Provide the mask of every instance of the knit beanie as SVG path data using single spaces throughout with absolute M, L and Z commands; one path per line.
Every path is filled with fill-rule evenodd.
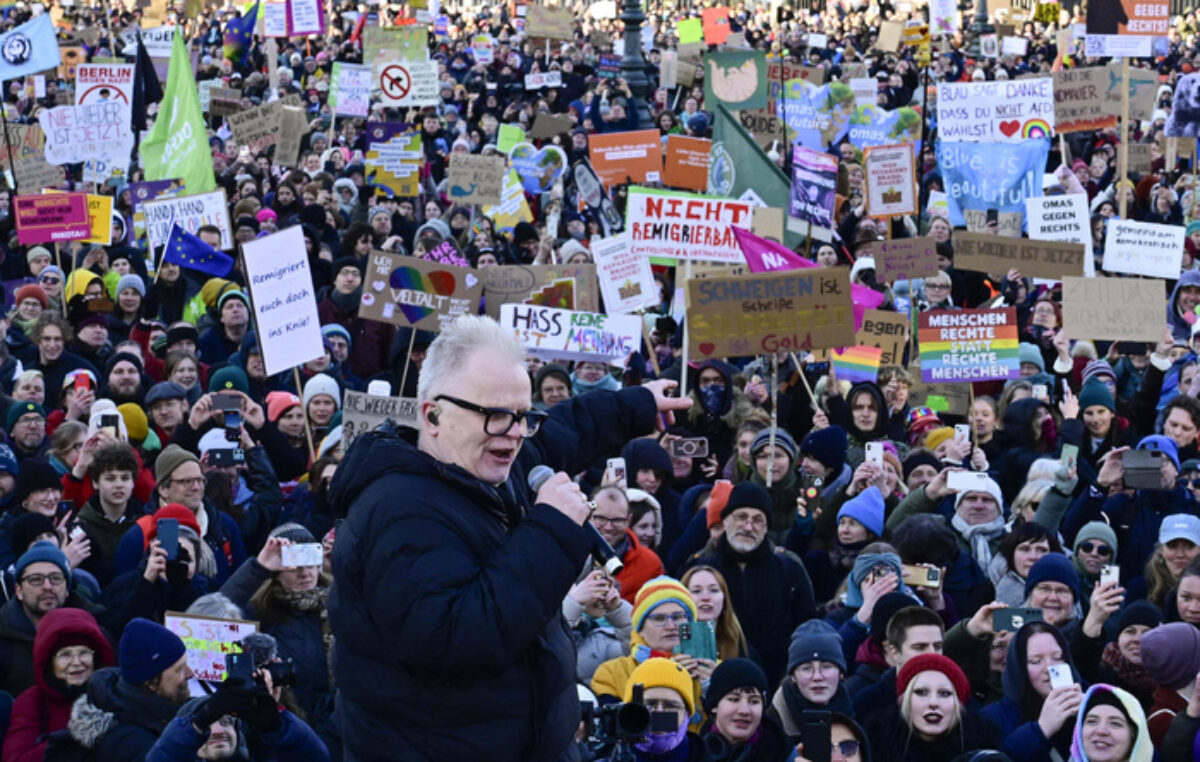
M 129 440 L 136 445 L 141 445 L 147 437 L 149 432 L 149 423 L 145 412 L 142 407 L 134 403 L 125 403 L 116 407 L 125 424 Z
M 15 455 L 10 447 L 6 444 L 0 443 L 0 473 L 6 473 L 14 476 L 18 475 L 20 468 Z
M 943 426 L 932 430 L 927 434 L 924 446 L 929 449 L 935 451 L 939 445 L 951 439 L 955 436 L 955 429 Z
M 854 565 L 848 575 L 849 581 L 846 594 L 846 606 L 855 610 L 863 605 L 863 595 L 861 589 L 861 584 L 875 566 L 882 564 L 890 566 L 899 580 L 903 579 L 902 559 L 896 552 L 884 552 L 882 553 L 860 553 L 855 559 Z
M 14 297 L 14 304 L 19 306 L 24 299 L 35 299 L 40 303 L 43 309 L 46 309 L 48 304 L 48 297 L 44 290 L 36 284 L 31 283 L 23 286 L 16 290 Z
M 66 556 L 53 541 L 45 540 L 34 543 L 27 551 L 20 555 L 15 565 L 14 572 L 14 578 L 19 581 L 25 569 L 31 564 L 41 562 L 55 564 L 69 580 L 71 573 L 69 561 Z
M 286 412 L 293 407 L 301 405 L 301 399 L 296 395 L 290 392 L 284 391 L 274 391 L 266 394 L 267 411 L 268 419 L 272 422 L 278 422 L 279 418 Z
M 907 432 L 911 438 L 915 434 L 919 434 L 930 428 L 940 427 L 942 423 L 940 419 L 932 409 L 927 407 L 917 407 L 910 410 L 907 417 L 906 426 Z
M 627 702 L 632 700 L 634 686 L 640 684 L 645 688 L 663 687 L 672 689 L 678 693 L 685 704 L 689 718 L 695 712 L 694 684 L 690 674 L 678 663 L 666 658 L 654 657 L 643 662 L 634 669 L 627 681 L 624 690 L 623 700 Z
M 1115 373 L 1112 367 L 1106 360 L 1096 359 L 1088 362 L 1085 366 L 1081 374 L 1081 384 L 1085 384 L 1090 380 L 1098 376 L 1106 376 L 1115 382 L 1116 378 Z
M 138 617 L 127 623 L 119 643 L 119 667 L 121 679 L 129 685 L 141 685 L 161 674 L 177 662 L 187 652 L 183 641 L 168 629 L 148 619 Z
M 198 331 L 194 326 L 184 323 L 170 326 L 166 333 L 166 346 L 169 347 L 180 341 L 189 340 L 193 342 L 197 342 L 199 337 Z
M 1200 670 L 1200 629 L 1187 622 L 1173 622 L 1158 626 L 1144 633 L 1140 641 L 1142 664 L 1148 675 L 1159 684 L 1172 689 L 1182 688 L 1189 684 Z
M 168 503 L 157 510 L 153 515 L 154 520 L 147 533 L 145 541 L 147 545 L 157 536 L 157 522 L 162 519 L 175 519 L 181 526 L 190 528 L 198 534 L 200 533 L 199 523 L 195 514 L 185 506 L 179 503 Z
M 1116 561 L 1118 548 L 1117 539 L 1115 533 L 1109 525 L 1102 521 L 1095 521 L 1085 524 L 1077 533 L 1072 550 L 1077 551 L 1081 543 L 1088 540 L 1100 540 L 1107 544 L 1113 551 L 1113 563 Z
M 144 281 L 141 276 L 136 273 L 128 273 L 120 278 L 117 284 L 116 293 L 118 297 L 126 288 L 131 288 L 138 292 L 144 298 L 146 295 L 146 286 Z
M 879 489 L 874 486 L 869 486 L 853 498 L 844 503 L 837 515 L 838 523 L 845 516 L 855 519 L 876 537 L 882 536 L 884 528 L 884 512 L 885 508 L 884 499 Z
M 1152 602 L 1145 600 L 1139 600 L 1130 604 L 1122 611 L 1117 623 L 1116 633 L 1118 634 L 1128 627 L 1135 625 L 1142 625 L 1153 629 L 1161 625 L 1163 618 L 1162 611 Z
M 914 470 L 923 465 L 928 465 L 940 472 L 944 466 L 939 459 L 931 452 L 925 449 L 918 449 L 913 451 L 907 456 L 903 462 L 903 477 L 906 482 Z
M 9 526 L 9 542 L 14 556 L 19 557 L 25 553 L 37 537 L 46 534 L 55 534 L 56 530 L 51 518 L 40 513 L 26 511 L 15 516 Z
M 48 259 L 52 258 L 51 252 L 43 246 L 32 246 L 26 253 L 27 263 L 31 264 L 36 258 L 43 257 Z
M 924 653 L 909 659 L 899 671 L 896 677 L 897 698 L 903 696 L 910 682 L 919 674 L 926 671 L 938 671 L 945 675 L 950 681 L 954 687 L 960 704 L 965 706 L 970 697 L 970 687 L 969 682 L 960 667 L 953 661 L 944 655 L 936 653 Z
M 785 429 L 775 428 L 775 445 L 786 452 L 791 462 L 795 463 L 797 456 L 797 447 L 794 439 Z M 750 451 L 753 458 L 763 449 L 770 445 L 771 437 L 771 428 L 766 428 L 759 432 L 752 442 Z
M 172 443 L 163 449 L 155 461 L 155 471 L 156 481 L 160 484 L 164 483 L 178 467 L 189 461 L 199 463 L 199 459 L 194 453 L 181 447 L 177 444 Z
M 746 688 L 756 688 L 762 695 L 766 696 L 768 685 L 766 676 L 761 667 L 748 658 L 734 658 L 721 662 L 712 672 L 708 686 L 704 694 L 704 706 L 710 714 L 724 697 L 735 690 Z
M 955 497 L 955 508 L 956 510 L 964 497 L 969 494 L 980 492 L 990 495 L 996 502 L 1001 514 L 1004 515 L 1004 503 L 1002 491 L 997 483 L 991 477 L 979 480 L 980 483 L 970 489 L 957 493 Z
M 722 520 L 726 518 L 736 510 L 740 508 L 752 508 L 762 511 L 769 519 L 772 511 L 772 501 L 770 495 L 764 487 L 754 482 L 748 481 L 743 481 L 732 487 L 728 500 L 722 509 L 720 515 Z
M 722 479 L 715 482 L 711 491 L 706 513 L 706 528 L 710 529 L 722 521 L 724 508 L 728 503 L 733 487 L 732 481 Z
M 209 380 L 208 392 L 215 392 L 238 391 L 250 395 L 248 376 L 242 368 L 230 365 L 226 365 L 213 373 Z
M 289 540 L 292 544 L 308 544 L 317 542 L 316 538 L 307 528 L 300 524 L 293 522 L 289 522 L 275 527 L 269 534 L 269 538 L 281 538 Z
M 249 307 L 249 300 L 244 291 L 239 288 L 234 288 L 226 291 L 220 295 L 217 301 L 217 308 L 219 313 L 222 310 L 225 303 L 231 299 L 238 299 L 247 307 Z
M 11 433 L 12 430 L 17 421 L 23 416 L 30 413 L 35 413 L 45 419 L 46 415 L 44 408 L 40 404 L 31 401 L 19 402 L 14 401 L 8 408 L 6 416 L 6 431 Z
M 55 468 L 46 461 L 41 459 L 26 459 L 21 465 L 17 477 L 12 506 L 21 506 L 32 493 L 44 489 L 62 489 L 61 476 Z
M 1115 413 L 1116 409 L 1113 396 L 1107 385 L 1098 379 L 1090 379 L 1082 387 L 1078 396 L 1079 408 L 1081 412 L 1093 406 L 1102 406 Z
M 844 465 L 848 442 L 845 430 L 841 426 L 833 425 L 809 433 L 804 439 L 799 452 L 809 455 L 831 470 L 835 477 L 840 473 Z
M 341 399 L 337 382 L 330 375 L 319 373 L 312 377 L 304 384 L 302 396 L 302 403 L 306 411 L 310 401 L 316 396 L 321 395 L 329 396 L 335 403 L 335 408 L 340 409 Z
M 1045 368 L 1044 360 L 1040 350 L 1036 345 L 1022 341 L 1019 345 L 1019 362 L 1022 364 L 1028 363 L 1037 366 L 1038 372 L 1045 373 Z
M 1178 472 L 1180 467 L 1180 463 L 1178 455 L 1178 447 L 1174 440 L 1163 435 L 1150 435 L 1140 440 L 1137 446 L 1138 450 L 1160 451 L 1170 458 Z
M 1074 600 L 1078 602 L 1080 597 L 1078 573 L 1069 559 L 1064 554 L 1051 552 L 1041 557 L 1030 569 L 1024 588 L 1024 595 L 1027 600 L 1035 587 L 1041 582 L 1056 582 L 1068 586 L 1074 595 Z
M 335 323 L 322 325 L 321 329 L 322 337 L 327 338 L 331 336 L 338 336 L 344 339 L 348 345 L 352 345 L 352 338 L 350 332 L 342 325 Z
M 136 368 L 139 374 L 143 372 L 143 363 L 140 357 L 130 352 L 122 352 L 111 355 L 105 365 L 104 372 L 106 378 L 110 375 L 117 364 L 121 362 L 128 362 Z
M 632 615 L 633 631 L 640 631 L 644 624 L 645 618 L 659 605 L 671 602 L 676 603 L 683 607 L 690 621 L 696 621 L 698 614 L 695 604 L 688 590 L 677 580 L 665 575 L 661 575 L 648 581 L 639 589 L 635 599 Z
M 822 619 L 811 619 L 798 626 L 792 634 L 788 650 L 787 672 L 790 674 L 801 664 L 813 661 L 823 661 L 836 664 L 844 675 L 847 669 L 841 638 L 833 627 Z
M 874 641 L 881 644 L 886 639 L 887 627 L 894 615 L 903 609 L 918 605 L 911 596 L 898 591 L 885 594 L 877 601 L 872 613 L 869 624 L 869 637 Z

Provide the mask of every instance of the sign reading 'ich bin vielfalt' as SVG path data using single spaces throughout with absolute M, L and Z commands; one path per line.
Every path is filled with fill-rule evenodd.
M 968 382 L 1020 378 L 1017 317 L 1015 308 L 992 309 L 935 310 L 919 314 L 918 334 L 922 380 L 927 383 L 950 382 Z

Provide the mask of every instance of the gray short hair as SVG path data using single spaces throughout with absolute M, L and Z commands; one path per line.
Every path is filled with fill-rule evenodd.
M 233 619 L 240 620 L 245 619 L 245 615 L 242 611 L 232 600 L 222 593 L 217 592 L 204 595 L 196 599 L 188 608 L 186 613 L 223 619 Z
M 474 353 L 484 351 L 492 353 L 502 361 L 510 361 L 516 365 L 523 365 L 525 354 L 523 347 L 517 343 L 512 332 L 503 328 L 489 317 L 469 315 L 458 318 L 439 334 L 429 347 L 421 367 L 417 392 L 418 402 L 432 400 L 440 388 L 453 381 L 455 377 Z

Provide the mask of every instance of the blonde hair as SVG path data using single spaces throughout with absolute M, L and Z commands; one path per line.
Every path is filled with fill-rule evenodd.
M 711 566 L 699 565 L 689 569 L 680 580 L 683 586 L 687 588 L 691 579 L 700 572 L 708 572 L 714 577 L 723 594 L 725 602 L 716 622 L 716 633 L 718 657 L 721 661 L 746 655 L 750 652 L 743 630 L 731 604 L 730 592 L 725 579 L 719 571 Z
M 900 699 L 899 706 L 901 716 L 909 727 L 911 733 L 912 724 L 911 711 L 913 695 L 916 687 L 917 677 L 923 673 L 919 673 L 910 679 Z M 962 725 L 963 707 L 955 694 L 951 724 L 947 728 L 947 733 Z M 924 670 L 928 671 L 938 671 L 936 670 Z
M 1172 571 L 1163 554 L 1163 546 L 1156 543 L 1154 550 L 1145 567 L 1144 573 L 1147 581 L 1147 590 L 1146 599 L 1158 606 L 1163 607 L 1168 592 L 1176 587 L 1180 581 L 1181 575 L 1175 575 Z

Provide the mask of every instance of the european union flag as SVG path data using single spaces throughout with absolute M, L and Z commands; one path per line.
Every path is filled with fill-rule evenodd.
M 251 11 L 244 15 L 230 19 L 226 24 L 224 36 L 224 57 L 236 63 L 244 64 L 246 56 L 249 50 L 255 27 L 261 0 L 257 0 Z
M 233 267 L 234 261 L 232 257 L 215 249 L 193 234 L 187 232 L 177 225 L 173 226 L 162 260 L 166 263 L 171 263 L 216 277 L 225 277 Z

